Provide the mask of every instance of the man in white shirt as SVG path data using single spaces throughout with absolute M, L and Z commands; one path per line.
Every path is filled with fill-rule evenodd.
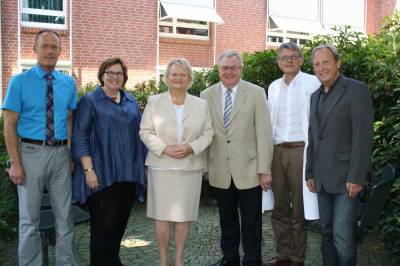
M 276 242 L 276 256 L 264 264 L 268 266 L 277 265 L 304 265 L 307 237 L 304 227 L 304 214 L 303 193 L 305 152 L 308 140 L 308 127 L 310 96 L 321 85 L 316 77 L 300 71 L 303 61 L 300 49 L 295 43 L 284 43 L 278 49 L 278 55 L 277 62 L 280 69 L 283 73 L 283 77 L 275 81 L 269 86 L 268 99 L 273 131 L 273 138 L 274 148 L 272 166 L 272 174 L 274 182 L 272 188 L 274 195 L 275 203 L 271 218 Z M 311 195 L 311 200 L 316 204 L 317 200 L 315 195 Z M 316 214 L 318 208 L 314 208 Z

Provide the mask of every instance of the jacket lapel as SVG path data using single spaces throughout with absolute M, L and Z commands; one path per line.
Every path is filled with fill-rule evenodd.
M 242 87 L 242 82 L 239 82 L 237 93 L 235 96 L 235 98 L 231 115 L 230 120 L 232 121 L 235 116 L 242 105 L 245 101 L 246 97 L 246 89 Z
M 171 119 L 173 122 L 177 123 L 176 116 L 173 104 L 172 105 L 172 100 L 171 95 L 169 91 L 168 91 L 163 94 L 163 100 L 165 108 L 166 108 L 167 114 Z
M 194 106 L 191 104 L 192 98 L 192 96 L 188 93 L 186 93 L 184 104 L 183 118 L 182 121 L 186 121 L 184 120 L 189 117 L 192 112 L 193 111 L 191 107 Z
M 220 123 L 223 125 L 223 116 L 221 98 L 221 87 L 220 83 L 217 83 L 213 89 L 211 97 L 211 101 L 214 106 L 215 110 L 216 109 Z

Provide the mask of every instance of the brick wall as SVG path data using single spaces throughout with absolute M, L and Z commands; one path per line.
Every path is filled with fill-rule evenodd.
M 210 34 L 210 40 L 196 40 L 172 38 L 160 37 L 160 65 L 166 65 L 171 58 L 183 57 L 187 59 L 193 67 L 211 67 L 213 64 L 213 36 L 214 35 Z
M 385 16 L 389 16 L 392 15 L 396 4 L 396 0 L 367 0 L 367 24 L 366 22 L 367 33 L 374 34 L 378 33 L 382 27 L 382 20 Z
M 217 26 L 217 31 L 216 35 L 217 41 L 217 55 L 226 49 L 233 49 L 242 52 L 246 51 L 250 52 L 265 49 L 266 41 L 266 27 L 267 5 L 267 0 L 250 0 L 246 1 L 226 0 L 217 0 L 217 13 L 221 16 L 225 23 Z
M 16 14 L 18 14 L 16 1 L 1 1 L 2 6 L 1 10 L 2 14 L 2 19 L 1 23 L 2 31 L 2 37 L 1 41 L 2 49 L 2 80 L 3 96 L 7 86 L 8 81 L 13 74 L 17 72 L 17 28 L 18 22 Z
M 106 1 L 90 0 L 83 1 L 74 1 L 73 14 L 74 18 L 73 29 L 73 51 L 74 65 L 73 72 L 77 79 L 79 85 L 83 85 L 91 81 L 97 81 L 96 75 L 98 68 L 103 61 L 108 58 L 117 56 L 122 58 L 129 68 L 129 74 L 128 87 L 139 81 L 148 79 L 154 77 L 156 62 L 156 53 L 157 25 L 157 1 L 125 0 L 110 0 Z
M 62 53 L 59 60 L 70 60 L 69 40 L 72 35 L 73 74 L 77 81 L 79 87 L 88 83 L 97 81 L 96 73 L 101 62 L 110 57 L 119 56 L 125 61 L 129 69 L 128 87 L 138 82 L 154 77 L 157 57 L 157 7 L 158 1 L 126 0 L 111 0 L 107 1 L 93 0 L 78 1 L 72 0 L 72 32 L 70 29 L 59 31 L 62 37 Z M 245 1 L 229 0 L 216 0 L 217 12 L 226 23 L 215 26 L 210 23 L 210 40 L 195 40 L 160 37 L 160 65 L 165 65 L 173 57 L 186 57 L 194 67 L 212 67 L 214 60 L 214 51 L 218 54 L 228 48 L 242 52 L 247 51 L 251 52 L 265 49 L 266 37 L 266 30 L 267 0 L 249 0 Z M 2 82 L 4 92 L 11 75 L 18 72 L 17 65 L 18 53 L 17 49 L 18 1 L 1 1 L 2 22 L 2 71 L 3 75 Z M 367 32 L 374 33 L 379 31 L 381 18 L 392 13 L 397 0 L 367 0 Z M 21 27 L 21 59 L 36 59 L 32 49 L 34 35 L 39 29 Z M 66 18 L 69 27 L 69 11 Z
M 12 75 L 18 74 L 18 26 L 18 8 L 17 1 L 2 1 L 2 36 L 3 76 L 3 94 L 4 96 L 8 85 L 8 83 Z M 20 60 L 36 60 L 36 56 L 33 49 L 35 34 L 41 29 L 29 27 L 21 27 L 20 34 Z M 62 52 L 58 60 L 69 60 L 69 29 L 66 30 L 55 30 L 61 35 L 62 41 Z

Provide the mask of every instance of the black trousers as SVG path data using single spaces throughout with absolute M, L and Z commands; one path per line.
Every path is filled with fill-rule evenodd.
M 242 237 L 242 243 L 244 254 L 242 265 L 262 265 L 261 254 L 262 224 L 261 208 L 262 200 L 262 191 L 260 186 L 248 189 L 237 189 L 232 180 L 229 189 L 224 189 L 213 187 L 213 191 L 218 205 L 220 219 L 221 237 L 221 247 L 225 260 L 229 261 L 231 265 L 240 265 L 240 257 L 239 253 L 240 237 Z M 240 210 L 240 223 L 239 220 L 239 214 L 238 210 Z
M 133 203 L 135 195 L 135 184 L 131 182 L 120 182 L 112 185 L 91 195 L 88 199 L 88 204 L 90 215 L 90 266 L 115 266 L 122 265 L 119 258 L 120 244 L 123 236 Z

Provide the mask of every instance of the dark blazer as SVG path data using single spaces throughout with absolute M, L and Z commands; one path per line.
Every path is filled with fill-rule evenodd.
M 326 112 L 322 114 L 317 114 L 317 112 L 320 90 L 315 91 L 311 96 L 309 138 L 309 145 L 307 150 L 306 179 L 313 178 L 316 192 L 320 192 L 322 186 L 327 193 L 346 193 L 346 181 L 362 185 L 367 183 L 367 176 L 370 169 L 373 127 L 373 109 L 371 96 L 369 91 L 367 85 L 359 81 L 340 75 L 329 96 L 326 100 L 325 107 Z

